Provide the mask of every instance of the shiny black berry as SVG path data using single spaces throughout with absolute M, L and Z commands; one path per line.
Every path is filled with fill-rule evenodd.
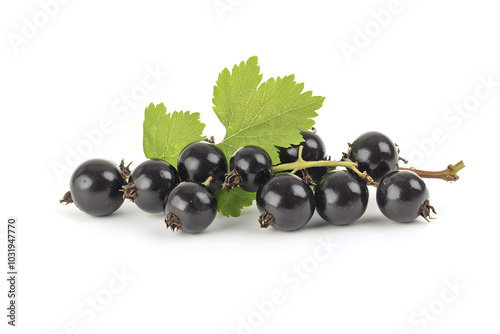
M 272 226 L 280 230 L 287 231 L 297 230 L 305 225 L 310 219 L 314 212 L 314 195 L 310 187 L 300 178 L 291 174 L 281 174 L 273 177 L 262 187 L 258 191 L 256 197 L 257 206 L 261 214 L 259 221 L 262 227 Z
M 164 210 L 166 219 L 165 220 L 166 226 L 174 231 L 178 229 L 185 232 L 196 233 L 203 231 L 212 223 L 216 216 L 217 212 L 217 201 L 215 195 L 208 187 L 196 182 L 187 181 L 179 184 L 169 194 L 166 201 Z
M 395 221 L 404 223 L 412 221 L 421 216 L 427 220 L 430 218 L 430 212 L 436 213 L 434 209 L 429 202 L 429 192 L 423 180 L 415 173 L 408 171 L 398 171 L 388 174 L 378 185 L 376 197 L 378 206 L 382 213 L 388 218 Z
M 232 187 L 238 185 L 247 192 L 255 192 L 265 183 L 271 178 L 273 165 L 269 154 L 261 148 L 256 146 L 250 145 L 238 149 L 233 155 L 230 160 L 230 168 L 231 172 L 226 178 L 226 182 L 229 187 Z
M 228 167 L 226 158 L 223 152 L 216 146 L 207 142 L 196 142 L 186 146 L 181 152 L 178 158 L 178 162 L 177 166 L 180 178 L 183 181 L 194 181 L 202 183 L 206 181 L 209 176 L 213 178 L 209 185 L 209 187 L 213 190 L 217 189 L 223 182 L 228 171 Z
M 82 211 L 91 215 L 98 216 L 103 216 L 108 215 L 114 212 L 122 205 L 124 201 L 121 190 L 126 181 L 123 177 L 117 165 L 112 162 L 101 159 L 93 159 L 84 162 L 76 168 L 72 175 L 70 182 L 70 192 L 66 193 L 60 203 L 73 203 Z
M 131 200 L 142 210 L 149 213 L 159 213 L 163 212 L 165 199 L 170 192 L 179 182 L 179 177 L 176 169 L 168 163 L 162 160 L 147 160 L 136 167 L 133 171 L 130 177 L 127 185 L 123 186 L 124 193 L 123 197 Z
M 344 225 L 352 223 L 361 217 L 366 210 L 369 196 L 368 189 L 365 181 L 359 177 L 346 171 L 333 171 L 326 174 L 317 185 L 315 189 L 315 199 L 316 209 L 319 215 L 328 222 L 335 225 Z
M 375 182 L 379 182 L 382 178 L 392 171 L 396 171 L 398 167 L 398 153 L 395 144 L 386 136 L 379 132 L 372 131 L 365 133 L 360 136 L 352 143 L 348 153 L 348 158 L 353 161 L 358 162 L 358 169 L 362 172 L 366 171 L 368 175 L 372 177 Z

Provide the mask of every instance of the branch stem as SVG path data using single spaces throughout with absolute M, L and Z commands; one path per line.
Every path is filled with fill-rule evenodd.
M 465 167 L 463 160 L 454 165 L 450 164 L 447 168 L 441 171 L 429 171 L 419 170 L 413 167 L 407 168 L 403 167 L 399 167 L 398 170 L 404 170 L 411 171 L 423 178 L 432 178 L 441 179 L 447 181 L 456 181 L 459 179 L 458 172 Z
M 364 172 L 359 171 L 357 167 L 358 166 L 357 162 L 349 161 L 351 160 L 339 161 L 322 160 L 318 161 L 307 161 L 303 160 L 302 155 L 303 146 L 299 147 L 298 157 L 295 162 L 282 164 L 273 167 L 273 174 L 280 172 L 289 171 L 293 174 L 300 170 L 308 168 L 317 167 L 342 167 L 350 169 L 356 173 L 360 177 L 366 180 L 368 184 L 375 184 L 372 178 Z

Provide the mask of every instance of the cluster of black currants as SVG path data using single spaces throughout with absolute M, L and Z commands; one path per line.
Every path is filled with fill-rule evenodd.
M 92 215 L 99 216 L 111 214 L 118 209 L 127 197 L 142 210 L 151 213 L 164 213 L 167 228 L 193 233 L 206 229 L 213 221 L 217 213 L 217 202 L 215 191 L 221 187 L 228 190 L 237 186 L 248 192 L 256 192 L 256 203 L 261 214 L 258 220 L 262 228 L 272 226 L 280 230 L 289 231 L 300 229 L 310 220 L 315 210 L 326 221 L 335 225 L 347 225 L 359 219 L 366 210 L 369 196 L 368 185 L 377 185 L 376 202 L 384 215 L 397 222 L 409 222 L 420 216 L 428 220 L 434 209 L 429 202 L 429 192 L 423 180 L 412 169 L 398 168 L 399 149 L 384 133 L 368 132 L 357 138 L 340 161 L 331 161 L 325 155 L 325 144 L 314 131 L 300 131 L 304 141 L 286 148 L 277 147 L 281 164 L 274 166 L 268 153 L 258 146 L 245 146 L 235 152 L 229 162 L 229 174 L 226 157 L 216 145 L 204 141 L 190 144 L 183 149 L 178 158 L 177 169 L 163 160 L 147 160 L 135 168 L 133 172 L 123 162 L 118 166 L 106 160 L 95 159 L 84 162 L 72 174 L 69 190 L 60 203 L 74 203 L 81 210 Z M 463 162 L 455 171 L 454 165 L 441 172 L 422 172 L 420 175 L 457 180 L 456 171 L 463 166 Z M 335 168 L 344 166 L 344 171 Z
M 170 164 L 162 160 L 151 159 L 143 162 L 131 172 L 129 166 L 125 166 L 123 160 L 120 166 L 106 160 L 98 159 L 89 160 L 83 163 L 73 172 L 70 182 L 70 189 L 59 202 L 66 204 L 73 203 L 81 210 L 91 215 L 100 216 L 108 215 L 116 211 L 123 203 L 126 198 L 135 203 L 139 208 L 148 213 L 165 213 L 167 227 L 173 230 L 182 230 L 186 232 L 197 233 L 207 228 L 215 218 L 217 211 L 217 202 L 214 192 L 223 182 L 228 169 L 226 158 L 221 150 L 214 145 L 207 142 L 196 142 L 185 147 L 178 158 L 178 170 Z
M 399 154 L 397 146 L 386 135 L 374 131 L 363 134 L 352 143 L 341 161 L 330 161 L 325 156 L 325 146 L 320 137 L 314 132 L 302 131 L 304 142 L 286 148 L 278 147 L 281 164 L 274 167 L 275 176 L 259 189 L 257 196 L 257 204 L 261 214 L 259 221 L 262 227 L 272 226 L 281 230 L 291 231 L 303 227 L 311 218 L 315 210 L 326 221 L 334 225 L 347 225 L 359 219 L 366 211 L 369 196 L 368 185 L 377 186 L 377 204 L 384 215 L 390 219 L 400 222 L 411 222 L 419 216 L 429 219 L 431 211 L 435 213 L 434 209 L 429 203 L 429 192 L 424 182 L 416 173 L 405 170 L 398 170 Z M 290 173 L 279 174 L 283 171 L 300 172 L 302 179 Z M 336 170 L 337 166 L 346 167 L 346 170 Z

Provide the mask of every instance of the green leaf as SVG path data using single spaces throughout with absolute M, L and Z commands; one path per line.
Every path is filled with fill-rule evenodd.
M 230 216 L 237 217 L 241 215 L 241 210 L 245 207 L 251 206 L 256 197 L 256 193 L 251 192 L 247 192 L 240 188 L 237 187 L 230 190 L 229 192 L 224 189 L 218 189 L 215 194 L 218 202 L 218 211 L 225 216 L 230 217 Z
M 279 163 L 277 151 L 274 145 L 287 147 L 291 144 L 298 144 L 303 140 L 299 129 L 306 130 L 310 128 L 316 123 L 311 119 L 318 115 L 315 111 L 322 106 L 325 97 L 313 96 L 311 91 L 303 92 L 304 84 L 294 82 L 294 75 L 269 79 L 263 84 L 257 57 L 251 57 L 247 61 L 234 66 L 231 72 L 226 68 L 220 73 L 213 94 L 213 110 L 226 129 L 225 137 L 218 145 L 229 160 L 238 148 L 248 145 L 256 145 L 266 150 L 275 164 Z M 239 216 L 243 207 L 250 206 L 256 194 L 249 195 L 238 187 L 229 192 L 218 192 L 219 210 L 224 215 Z
M 298 144 L 303 140 L 299 129 L 306 130 L 312 127 L 316 123 L 311 119 L 318 115 L 315 111 L 321 107 L 324 100 L 322 96 L 313 96 L 311 91 L 303 92 L 304 84 L 294 82 L 294 74 L 276 79 L 272 78 L 261 84 L 262 78 L 257 57 L 252 57 L 246 61 L 234 66 L 231 73 L 226 68 L 220 73 L 214 90 L 213 103 L 213 109 L 226 129 L 225 137 L 218 145 L 229 159 L 238 148 L 247 145 L 256 145 L 266 150 L 275 164 L 279 162 L 277 151 L 273 145 L 287 147 L 291 144 Z
M 299 129 L 307 130 L 314 125 L 313 117 L 317 116 L 316 110 L 322 106 L 325 97 L 311 95 L 311 91 L 303 92 L 304 84 L 294 82 L 294 75 L 269 79 L 263 83 L 257 57 L 252 57 L 246 61 L 234 66 L 231 72 L 226 68 L 219 75 L 213 94 L 213 109 L 226 129 L 225 137 L 218 145 L 229 159 L 238 148 L 247 145 L 256 145 L 266 150 L 275 164 L 279 162 L 278 155 L 274 145 L 287 147 L 291 144 L 299 144 L 302 140 Z M 176 166 L 177 158 L 183 148 L 190 143 L 204 139 L 202 133 L 205 125 L 199 121 L 199 113 L 177 112 L 167 115 L 165 106 L 150 104 L 145 113 L 143 146 L 146 157 L 162 159 Z M 216 191 L 219 212 L 227 216 L 239 216 L 243 207 L 250 206 L 255 198 L 255 193 L 248 193 L 238 187 L 228 192 L 221 190 Z
M 181 112 L 166 113 L 167 109 L 162 102 L 156 106 L 152 103 L 145 109 L 145 118 L 143 126 L 143 148 L 145 155 L 148 159 L 161 159 L 166 161 L 175 167 L 177 164 L 177 159 L 182 149 L 190 143 L 202 140 L 206 138 L 201 135 L 206 124 L 201 123 L 199 119 L 200 113 Z

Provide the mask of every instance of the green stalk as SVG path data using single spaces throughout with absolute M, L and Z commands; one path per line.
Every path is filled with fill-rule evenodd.
M 302 156 L 303 146 L 299 146 L 298 158 L 295 162 L 283 164 L 278 165 L 273 167 L 273 174 L 280 172 L 287 171 L 291 171 L 290 173 L 294 174 L 298 171 L 303 169 L 315 167 L 344 167 L 352 170 L 363 179 L 366 179 L 367 184 L 376 184 L 371 177 L 364 172 L 359 171 L 357 167 L 359 164 L 348 159 L 344 161 L 332 161 L 328 160 L 314 161 L 307 161 L 303 160 Z
M 293 174 L 300 170 L 315 167 L 342 167 L 350 169 L 356 173 L 361 178 L 366 180 L 368 185 L 379 185 L 365 172 L 358 171 L 358 163 L 347 159 L 344 161 L 331 161 L 327 160 L 315 161 L 305 161 L 302 157 L 303 146 L 299 146 L 298 158 L 295 162 L 282 164 L 273 167 L 273 174 L 281 172 L 288 171 Z M 426 171 L 413 168 L 398 167 L 398 170 L 405 170 L 414 172 L 422 178 L 432 178 L 441 179 L 447 181 L 456 181 L 459 179 L 458 172 L 465 167 L 464 161 L 461 161 L 454 165 L 450 164 L 445 170 L 439 171 Z

